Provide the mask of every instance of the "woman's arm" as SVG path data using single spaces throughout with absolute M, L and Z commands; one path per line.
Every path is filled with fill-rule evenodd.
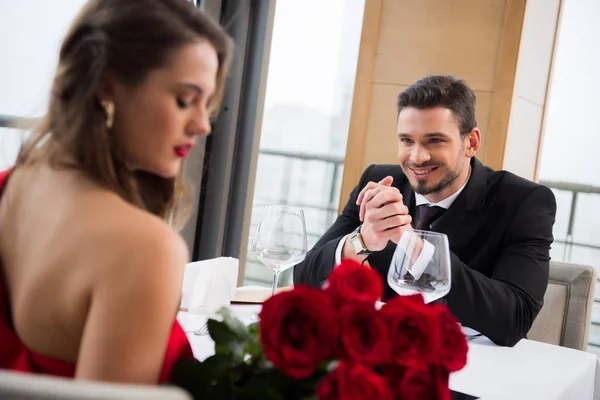
M 104 235 L 93 246 L 94 250 L 90 251 L 89 264 L 81 267 L 94 269 L 97 275 L 92 288 L 88 314 L 83 333 L 76 371 L 76 379 L 152 384 L 157 382 L 161 368 L 168 339 L 180 298 L 183 268 L 188 259 L 188 250 L 182 239 L 162 222 L 149 216 L 144 215 L 129 224 L 123 224 Z

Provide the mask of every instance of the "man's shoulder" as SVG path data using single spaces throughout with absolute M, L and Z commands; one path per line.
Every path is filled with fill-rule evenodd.
M 552 191 L 548 187 L 524 178 L 505 170 L 495 171 L 490 168 L 486 167 L 487 173 L 487 184 L 490 191 L 503 197 L 514 199 L 522 199 L 534 192 L 539 193 L 542 197 L 554 198 Z
M 365 184 L 370 181 L 378 182 L 387 176 L 392 176 L 394 179 L 394 186 L 398 186 L 401 185 L 407 181 L 407 179 L 400 166 L 393 164 L 373 164 L 365 169 L 361 178 L 361 183 Z

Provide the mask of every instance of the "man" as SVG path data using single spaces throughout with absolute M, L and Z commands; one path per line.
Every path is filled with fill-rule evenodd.
M 495 171 L 481 164 L 475 157 L 481 142 L 481 135 L 475 120 L 475 94 L 464 82 L 449 76 L 428 76 L 414 83 L 398 96 L 398 154 L 400 165 L 372 165 L 365 170 L 342 213 L 306 257 L 294 270 L 294 282 L 318 286 L 322 285 L 335 265 L 345 258 L 366 262 L 380 273 L 385 287 L 384 300 L 396 294 L 387 283 L 387 273 L 396 245 L 405 231 L 419 228 L 444 233 L 448 236 L 451 253 L 451 289 L 443 300 L 462 324 L 478 331 L 499 345 L 512 346 L 525 337 L 542 306 L 549 275 L 549 257 L 556 206 L 553 194 L 548 188 L 531 182 L 505 171 Z

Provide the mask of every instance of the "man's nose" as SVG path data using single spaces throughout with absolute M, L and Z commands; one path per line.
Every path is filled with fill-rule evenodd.
M 431 159 L 429 151 L 425 148 L 423 146 L 415 145 L 412 150 L 411 152 L 410 159 L 413 164 L 420 165 L 430 160 Z

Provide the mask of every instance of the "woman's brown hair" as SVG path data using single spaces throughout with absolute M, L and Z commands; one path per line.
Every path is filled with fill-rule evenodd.
M 119 194 L 123 199 L 164 219 L 172 218 L 184 192 L 181 170 L 176 178 L 166 179 L 147 172 L 129 170 L 106 125 L 107 116 L 98 99 L 98 89 L 102 75 L 109 72 L 124 82 L 134 86 L 142 83 L 149 72 L 166 65 L 173 51 L 179 47 L 200 40 L 206 40 L 215 48 L 218 57 L 217 88 L 210 105 L 213 115 L 220 106 L 232 51 L 232 42 L 221 26 L 187 0 L 89 0 L 73 23 L 61 47 L 58 66 L 51 90 L 48 112 L 31 136 L 24 144 L 17 158 L 17 166 L 29 164 L 41 159 L 47 160 L 54 167 L 69 166 L 79 169 L 91 179 Z

